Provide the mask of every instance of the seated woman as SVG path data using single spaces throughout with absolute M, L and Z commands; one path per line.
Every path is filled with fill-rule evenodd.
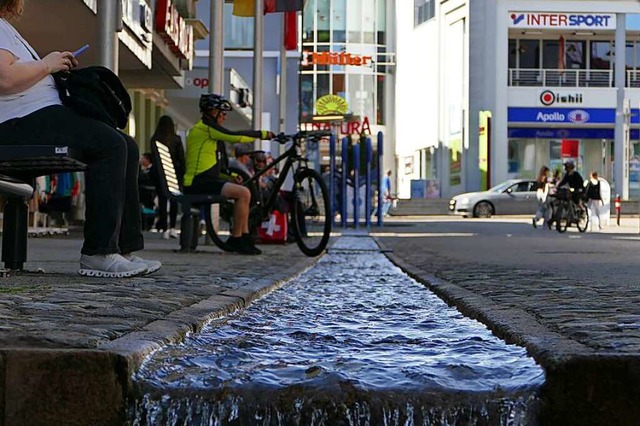
M 73 110 L 62 105 L 51 73 L 69 70 L 77 66 L 78 62 L 70 51 L 52 52 L 40 59 L 35 51 L 8 21 L 19 17 L 22 13 L 24 0 L 0 0 L 0 106 L 0 145 L 66 145 L 80 154 L 79 160 L 89 165 L 86 174 L 86 207 L 83 244 L 79 271 L 81 275 L 103 277 L 128 277 L 156 271 L 161 267 L 160 262 L 141 259 L 131 253 L 143 249 L 140 208 L 137 184 L 139 154 L 137 145 L 133 139 L 100 121 L 76 114 Z
M 248 218 L 251 195 L 250 190 L 239 184 L 230 182 L 227 173 L 227 157 L 224 142 L 237 143 L 253 143 L 255 139 L 272 139 L 276 137 L 273 132 L 264 130 L 260 131 L 249 130 L 239 131 L 231 131 L 222 126 L 226 118 L 227 113 L 233 109 L 230 102 L 220 95 L 212 94 L 201 95 L 199 106 L 203 117 L 190 131 L 187 138 L 186 155 L 186 171 L 184 180 L 185 192 L 191 194 L 206 193 L 223 196 L 235 200 L 232 235 L 227 242 L 231 250 L 243 254 L 261 254 L 260 250 L 255 246 L 249 234 Z

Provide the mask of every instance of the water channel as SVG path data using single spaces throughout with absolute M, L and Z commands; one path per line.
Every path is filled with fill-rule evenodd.
M 533 425 L 537 423 L 537 392 L 544 382 L 544 372 L 520 347 L 509 345 L 492 335 L 484 325 L 463 316 L 392 264 L 370 237 L 341 237 L 316 266 L 244 310 L 214 321 L 199 334 L 189 336 L 183 343 L 166 347 L 148 359 L 134 379 L 138 397 L 131 403 L 130 422 L 135 425 L 291 425 L 406 425 L 423 424 L 446 425 Z

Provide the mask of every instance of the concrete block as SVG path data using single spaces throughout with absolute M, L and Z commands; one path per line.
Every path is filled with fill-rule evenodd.
M 10 426 L 27 425 L 67 426 L 84 425 L 123 425 L 126 419 L 126 407 L 125 400 L 129 373 L 125 359 L 119 356 L 99 351 L 73 350 L 54 350 L 10 349 L 3 351 L 4 359 L 4 425 Z

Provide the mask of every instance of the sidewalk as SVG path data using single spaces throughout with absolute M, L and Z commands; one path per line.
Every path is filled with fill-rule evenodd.
M 638 217 L 622 217 L 620 227 L 614 223 L 599 232 L 580 234 L 574 228 L 565 234 L 543 229 L 532 229 L 529 216 L 460 220 L 445 215 L 417 221 L 406 218 L 388 220 L 384 229 L 374 230 L 376 238 L 394 263 L 467 316 L 479 320 L 505 341 L 523 346 L 545 369 L 547 379 L 544 390 L 544 405 L 548 410 L 541 424 L 564 425 L 638 425 L 640 409 L 636 402 L 640 394 L 640 297 L 636 245 L 640 238 Z
M 0 409 L 4 414 L 4 425 L 26 425 L 123 424 L 130 377 L 144 357 L 164 343 L 180 341 L 187 332 L 197 331 L 212 318 L 242 307 L 313 265 L 317 260 L 303 255 L 295 244 L 263 246 L 263 256 L 246 256 L 224 253 L 214 246 L 200 246 L 197 253 L 183 254 L 174 252 L 178 247 L 178 240 L 162 240 L 157 233 L 144 235 L 146 248 L 140 255 L 162 261 L 164 267 L 152 276 L 127 279 L 88 278 L 77 275 L 82 238 L 76 231 L 67 237 L 29 238 L 29 260 L 24 268 L 34 271 L 42 267 L 47 273 L 26 273 L 0 278 L 1 307 L 0 346 L 0 384 Z

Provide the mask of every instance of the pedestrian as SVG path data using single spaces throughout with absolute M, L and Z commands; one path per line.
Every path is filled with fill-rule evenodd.
M 383 176 L 380 190 L 382 191 L 383 204 L 382 207 L 382 213 L 383 217 L 389 216 L 389 211 L 393 202 L 393 198 L 391 194 L 391 179 L 392 171 L 388 169 Z
M 159 120 L 155 131 L 150 142 L 159 141 L 168 147 L 176 172 L 179 188 L 183 188 L 185 169 L 186 171 L 185 156 L 182 140 L 176 132 L 175 124 L 172 118 L 167 115 L 163 115 Z M 178 238 L 178 233 L 176 228 L 178 209 L 178 203 L 174 200 L 167 200 L 160 188 L 158 179 L 157 195 L 158 197 L 158 220 L 155 227 L 164 239 L 174 238 Z M 169 204 L 169 222 L 167 219 L 167 204 Z
M 227 243 L 231 251 L 249 255 L 262 254 L 261 250 L 257 248 L 249 234 L 249 226 L 248 219 L 251 194 L 248 188 L 237 183 L 230 182 L 226 177 L 228 173 L 228 165 L 225 160 L 224 142 L 237 143 L 254 143 L 254 139 L 275 139 L 275 133 L 266 130 L 258 131 L 253 130 L 233 131 L 222 127 L 228 112 L 232 111 L 232 106 L 228 100 L 218 94 L 203 94 L 200 99 L 199 106 L 203 118 L 190 130 L 187 139 L 185 187 L 185 193 L 196 194 L 206 193 L 225 196 L 234 200 L 233 223 L 233 228 Z
M 152 154 L 147 152 L 140 156 L 140 168 L 138 176 L 138 189 L 141 206 L 142 224 L 143 229 L 147 231 L 151 229 L 156 215 L 155 202 L 159 176 L 156 169 L 152 163 Z
M 547 217 L 548 219 L 547 211 L 548 205 L 547 201 L 549 190 L 548 178 L 550 170 L 545 164 L 540 170 L 536 182 L 536 190 L 537 210 L 535 215 L 532 219 L 532 224 L 534 228 L 537 228 L 537 224 L 538 220 L 543 219 L 543 225 L 547 227 Z
M 252 177 L 254 173 L 253 169 L 253 165 L 252 161 L 251 154 L 253 154 L 253 150 L 251 146 L 247 144 L 241 144 L 239 143 L 234 146 L 234 158 L 229 161 L 229 166 L 233 168 L 238 169 L 244 172 L 247 176 Z
M 597 226 L 600 231 L 602 228 L 602 222 L 600 212 L 600 207 L 603 206 L 603 202 L 601 194 L 601 187 L 597 172 L 593 171 L 590 176 L 590 178 L 586 183 L 585 193 L 586 195 L 588 209 L 590 217 L 591 230 L 593 230 L 595 219 L 597 219 Z
M 80 64 L 70 51 L 53 51 L 41 59 L 37 53 L 8 21 L 21 17 L 25 0 L 0 0 L 0 106 L 0 145 L 66 145 L 78 152 L 79 160 L 89 165 L 86 174 L 86 208 L 84 230 L 84 243 L 81 250 L 79 274 L 87 276 L 108 277 L 128 277 L 156 271 L 161 267 L 161 262 L 143 259 L 133 254 L 144 247 L 137 182 L 139 153 L 137 144 L 131 137 L 98 120 L 80 115 L 62 104 L 51 73 L 73 69 Z

